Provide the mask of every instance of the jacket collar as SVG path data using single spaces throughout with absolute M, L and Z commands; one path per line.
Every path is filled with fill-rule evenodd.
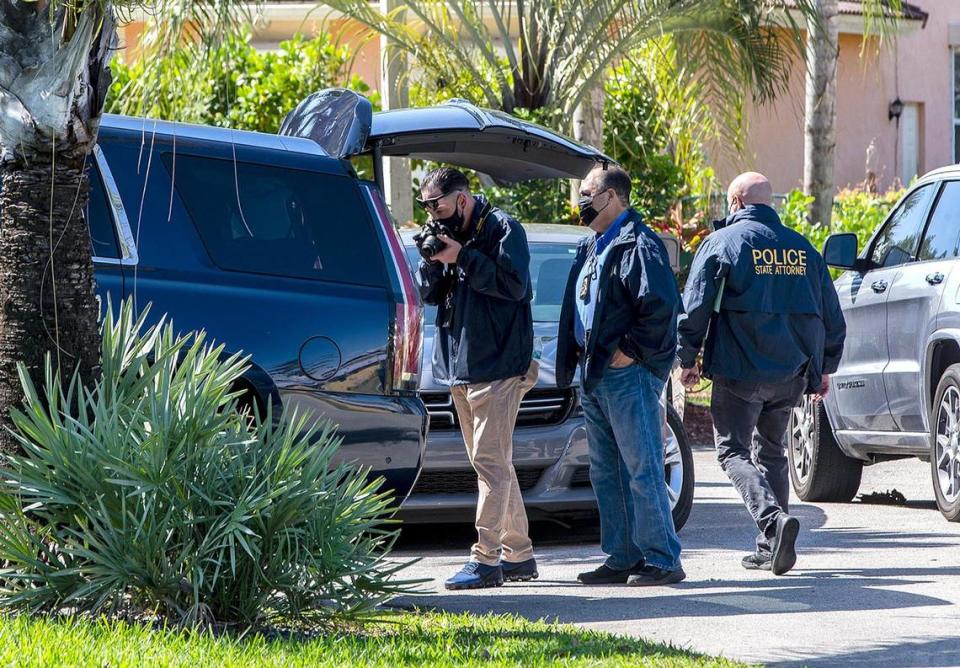
M 487 198 L 483 194 L 473 195 L 475 205 L 467 228 L 463 233 L 463 243 L 468 243 L 473 241 L 476 237 L 481 214 L 484 210 L 489 209 L 488 216 L 492 209 Z
M 612 247 L 628 243 L 635 243 L 637 238 L 636 231 L 636 225 L 643 223 L 643 218 L 641 214 L 634 209 L 630 208 L 626 219 L 622 222 L 618 236 L 611 242 L 610 246 Z M 587 234 L 578 243 L 578 248 L 587 249 L 594 245 L 597 238 L 597 234 Z
M 727 226 L 743 221 L 756 222 L 770 226 L 778 225 L 782 224 L 776 211 L 771 207 L 761 204 L 751 204 L 729 216 L 727 220 Z
M 643 218 L 641 214 L 634 209 L 630 207 L 626 220 L 624 220 L 621 226 L 620 233 L 616 239 L 610 245 L 615 246 L 631 243 L 636 243 L 637 235 L 637 226 L 643 224 Z

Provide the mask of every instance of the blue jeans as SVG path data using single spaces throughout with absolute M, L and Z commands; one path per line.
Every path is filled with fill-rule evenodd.
M 668 570 L 679 569 L 681 548 L 674 526 L 664 478 L 664 464 L 659 399 L 664 383 L 641 365 L 636 363 L 621 369 L 608 368 L 594 391 L 582 394 L 582 405 L 586 419 L 590 461 L 590 479 L 597 498 L 601 530 L 601 548 L 608 556 L 606 566 L 616 570 L 626 570 L 642 560 L 648 565 Z

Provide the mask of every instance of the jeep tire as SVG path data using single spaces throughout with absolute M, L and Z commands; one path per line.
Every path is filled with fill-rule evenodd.
M 828 420 L 822 401 L 815 401 L 809 396 L 804 396 L 802 403 L 793 410 L 789 424 L 787 443 L 791 481 L 796 494 L 802 501 L 849 502 L 854 498 L 860 486 L 863 462 L 846 456 L 839 448 Z

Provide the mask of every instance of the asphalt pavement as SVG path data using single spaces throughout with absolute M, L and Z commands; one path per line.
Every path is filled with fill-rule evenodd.
M 407 530 L 396 554 L 400 558 L 423 557 L 405 575 L 429 579 L 421 595 L 403 597 L 395 603 L 478 613 L 515 613 L 531 619 L 555 620 L 659 641 L 715 655 L 776 666 L 960 666 L 960 525 L 947 523 L 935 508 L 928 464 L 911 459 L 866 467 L 860 493 L 898 491 L 906 497 L 906 505 L 848 504 L 809 504 L 793 499 L 792 513 L 801 519 L 797 567 L 785 576 L 742 569 L 740 559 L 751 550 L 756 529 L 708 447 L 695 450 L 697 484 L 693 513 L 680 535 L 687 580 L 675 586 L 643 589 L 623 587 L 585 587 L 576 583 L 576 574 L 602 563 L 596 527 L 591 522 L 567 526 L 537 524 L 533 531 L 541 577 L 537 581 L 472 592 L 446 592 L 441 583 L 463 565 L 473 535 L 470 526 L 448 525 Z

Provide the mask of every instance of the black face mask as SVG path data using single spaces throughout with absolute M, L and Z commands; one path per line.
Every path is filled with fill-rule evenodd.
M 455 209 L 453 214 L 445 218 L 434 218 L 433 220 L 437 223 L 446 227 L 454 233 L 460 233 L 464 222 L 464 216 L 457 206 Z
M 596 209 L 593 205 L 594 196 L 583 196 L 578 202 L 579 219 L 584 225 L 588 226 L 597 218 L 600 213 L 609 203 L 609 198 L 606 205 L 599 210 Z

